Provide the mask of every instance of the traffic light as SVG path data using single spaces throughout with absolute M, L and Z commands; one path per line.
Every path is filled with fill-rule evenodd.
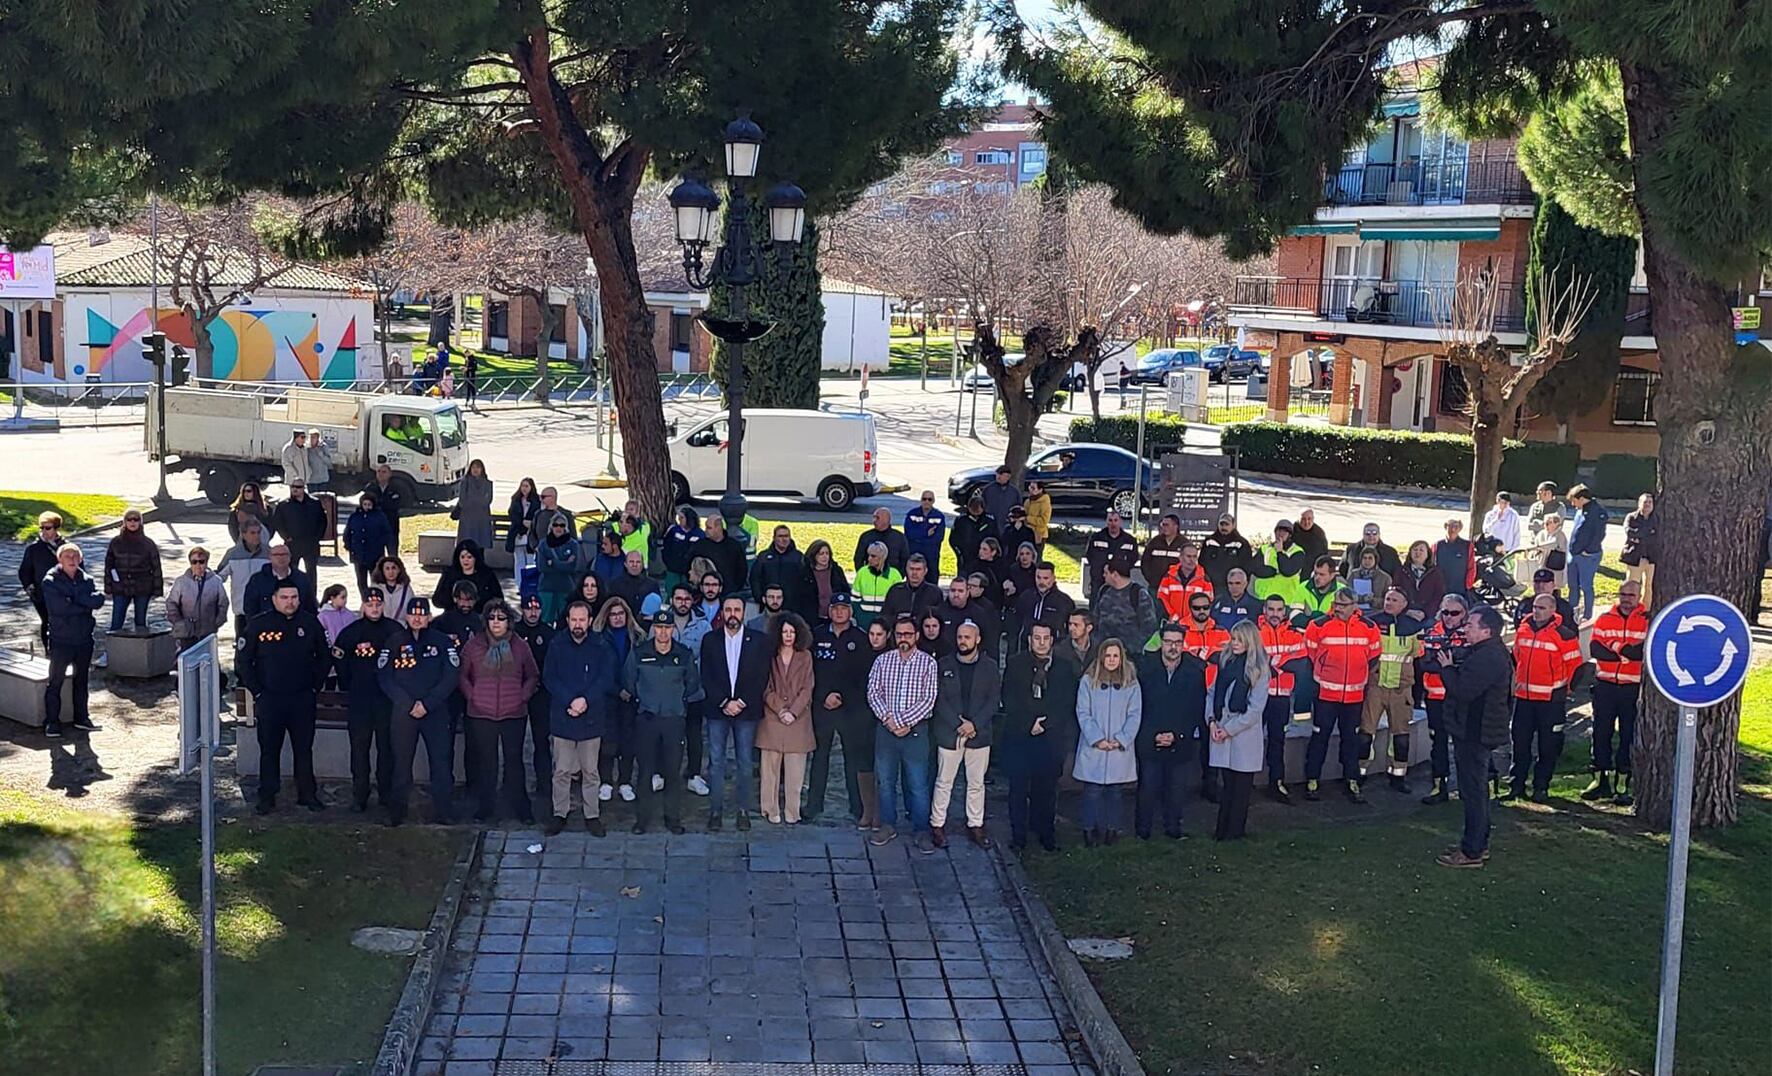
M 167 338 L 164 333 L 155 331 L 146 334 L 141 337 L 142 357 L 147 363 L 157 368 L 164 367 L 167 355 Z
M 170 366 L 168 382 L 171 386 L 176 387 L 187 384 L 189 380 L 190 355 L 182 345 L 172 344 L 170 350 Z

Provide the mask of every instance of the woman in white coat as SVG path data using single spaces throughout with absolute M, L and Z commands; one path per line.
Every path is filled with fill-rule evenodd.
M 1210 765 L 1220 769 L 1221 789 L 1215 838 L 1221 840 L 1243 837 L 1255 774 L 1264 768 L 1265 748 L 1263 718 L 1269 691 L 1270 663 L 1254 621 L 1242 621 L 1234 627 L 1218 659 L 1220 666 L 1211 694 L 1208 728 Z
M 1085 845 L 1115 844 L 1126 825 L 1128 791 L 1137 781 L 1137 765 L 1133 750 L 1142 715 L 1142 699 L 1136 673 L 1127 657 L 1125 645 L 1117 638 L 1106 639 L 1078 684 L 1077 715 L 1080 732 L 1072 776 L 1083 785 L 1081 813 Z

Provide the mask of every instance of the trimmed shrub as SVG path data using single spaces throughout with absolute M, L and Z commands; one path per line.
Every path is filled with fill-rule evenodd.
M 1355 482 L 1458 490 L 1469 488 L 1473 446 L 1468 435 L 1251 422 L 1225 426 L 1221 443 L 1238 450 L 1240 466 L 1253 471 Z M 1501 488 L 1528 491 L 1546 479 L 1565 486 L 1574 480 L 1579 457 L 1579 445 L 1510 441 L 1505 444 Z M 1136 450 L 1137 418 L 1114 416 L 1097 421 L 1082 417 L 1071 422 L 1070 434 L 1072 441 L 1091 441 Z M 1145 454 L 1155 460 L 1157 446 L 1181 444 L 1186 424 L 1172 417 L 1146 418 Z
M 1657 457 L 1615 453 L 1600 455 L 1596 463 L 1592 484 L 1595 494 L 1604 499 L 1632 499 L 1644 492 L 1653 492 L 1657 489 L 1658 473 Z

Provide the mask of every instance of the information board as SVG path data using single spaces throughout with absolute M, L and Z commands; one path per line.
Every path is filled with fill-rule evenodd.
M 1200 452 L 1171 452 L 1162 455 L 1161 513 L 1173 513 L 1180 518 L 1182 534 L 1192 536 L 1202 536 L 1216 529 L 1218 518 L 1231 509 L 1234 472 L 1231 458 L 1225 454 Z

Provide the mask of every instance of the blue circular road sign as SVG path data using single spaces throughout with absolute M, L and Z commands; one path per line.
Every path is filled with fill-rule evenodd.
M 1716 705 L 1737 693 L 1746 678 L 1750 657 L 1751 641 L 1747 619 L 1732 603 L 1714 595 L 1690 595 L 1674 602 L 1658 613 L 1650 627 L 1645 644 L 1645 660 L 1652 682 L 1664 696 L 1682 706 L 1700 708 Z

